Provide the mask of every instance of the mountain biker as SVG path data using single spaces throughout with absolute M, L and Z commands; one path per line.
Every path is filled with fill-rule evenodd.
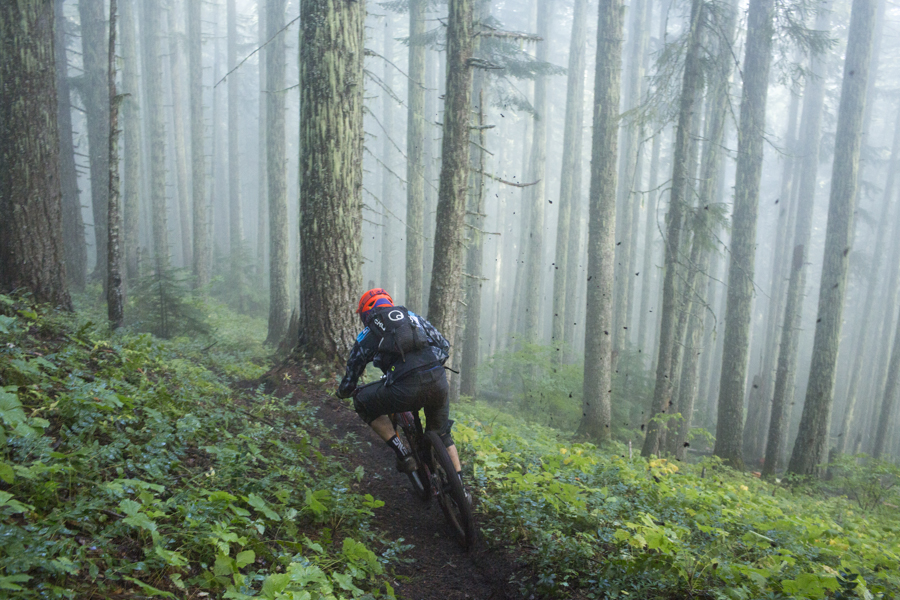
M 416 463 L 411 451 L 397 435 L 387 414 L 424 409 L 426 418 L 426 430 L 435 430 L 440 436 L 458 474 L 461 470 L 457 450 L 451 435 L 452 422 L 449 418 L 449 388 L 443 365 L 449 355 L 449 343 L 430 322 L 401 306 L 395 306 L 391 297 L 384 289 L 376 288 L 364 293 L 359 302 L 357 310 L 364 328 L 357 338 L 348 358 L 345 375 L 337 391 L 338 398 L 354 397 L 354 410 L 395 451 L 397 470 L 408 474 L 416 469 Z M 369 362 L 382 370 L 386 376 L 375 384 L 357 388 L 357 382 Z

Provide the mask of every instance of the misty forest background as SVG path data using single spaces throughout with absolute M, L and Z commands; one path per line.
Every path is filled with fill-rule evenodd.
M 328 2 L 273 0 L 58 0 L 54 3 L 29 0 L 0 7 L 3 163 L 0 184 L 0 284 L 5 292 L 27 289 L 37 300 L 70 309 L 72 294 L 109 303 L 111 324 L 168 336 L 212 334 L 204 323 L 205 302 L 215 300 L 244 315 L 268 318 L 267 344 L 333 362 L 344 358 L 359 328 L 353 309 L 362 290 L 384 286 L 398 302 L 428 317 L 452 342 L 453 397 L 482 397 L 593 441 L 630 441 L 646 455 L 716 454 L 734 467 L 815 475 L 838 453 L 900 458 L 898 427 L 900 240 L 897 175 L 900 151 L 900 45 L 897 5 L 885 0 L 749 0 L 630 0 L 583 0 Z

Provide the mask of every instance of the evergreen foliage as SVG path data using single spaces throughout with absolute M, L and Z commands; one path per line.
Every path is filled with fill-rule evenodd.
M 187 269 L 177 269 L 165 266 L 139 278 L 132 293 L 133 311 L 127 311 L 133 318 L 133 326 L 136 331 L 150 333 L 162 339 L 169 339 L 177 336 L 198 334 L 205 335 L 210 333 L 210 329 L 206 322 L 202 301 L 195 298 L 191 290 L 191 276 Z

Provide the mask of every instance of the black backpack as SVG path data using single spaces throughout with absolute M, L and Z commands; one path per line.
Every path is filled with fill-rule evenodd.
M 405 363 L 406 354 L 417 352 L 428 346 L 427 337 L 422 327 L 410 317 L 409 311 L 405 307 L 398 306 L 394 307 L 379 307 L 374 309 L 368 323 L 369 330 L 379 338 L 378 351 L 393 354 L 399 354 Z

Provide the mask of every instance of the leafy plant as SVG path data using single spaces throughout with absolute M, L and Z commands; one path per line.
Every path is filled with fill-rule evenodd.
M 216 346 L 181 340 L 164 343 L 147 334 L 117 333 L 67 314 L 36 308 L 23 299 L 0 296 L 4 327 L 0 338 L 0 596 L 9 593 L 20 599 L 130 596 L 175 597 L 205 593 L 227 598 L 359 598 L 394 594 L 383 578 L 387 560 L 371 550 L 386 546 L 392 561 L 403 548 L 381 540 L 369 525 L 379 500 L 352 492 L 355 475 L 319 454 L 314 432 L 321 430 L 313 406 L 301 400 L 275 398 L 254 387 L 232 388 L 234 381 L 262 374 L 262 327 L 249 336 L 243 326 L 222 327 Z M 212 305 L 211 319 L 234 322 L 222 306 Z

